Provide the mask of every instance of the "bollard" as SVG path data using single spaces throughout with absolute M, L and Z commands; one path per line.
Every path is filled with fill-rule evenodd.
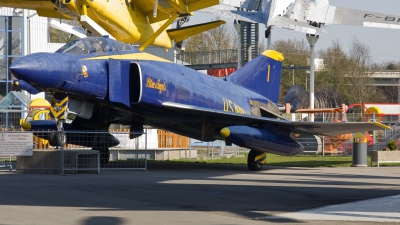
M 366 137 L 362 134 L 361 133 L 357 133 L 353 138 L 353 146 L 352 163 L 352 167 L 367 167 L 367 141 Z

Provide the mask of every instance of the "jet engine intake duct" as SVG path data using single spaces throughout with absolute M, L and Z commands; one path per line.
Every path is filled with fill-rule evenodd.
M 241 125 L 239 126 L 230 126 L 222 129 L 220 133 L 224 137 L 229 141 L 237 145 L 255 150 L 264 152 L 268 152 L 279 155 L 294 155 L 300 153 L 304 150 L 303 146 L 291 137 L 291 132 L 275 125 L 271 124 L 267 124 L 261 129 L 253 127 Z
M 109 98 L 111 102 L 117 103 L 121 103 L 129 107 L 133 104 L 138 103 L 141 97 L 141 70 L 139 65 L 128 60 L 119 60 L 109 59 Z

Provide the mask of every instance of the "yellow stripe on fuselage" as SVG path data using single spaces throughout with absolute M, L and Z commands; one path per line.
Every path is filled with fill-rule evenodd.
M 93 57 L 83 59 L 85 60 L 103 60 L 110 59 L 131 60 L 148 60 L 155 61 L 168 62 L 172 62 L 163 58 L 152 55 L 148 53 L 142 52 L 140 53 L 132 53 L 128 54 L 112 55 L 97 56 Z

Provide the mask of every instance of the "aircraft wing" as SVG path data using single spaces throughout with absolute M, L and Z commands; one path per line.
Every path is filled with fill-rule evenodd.
M 391 128 L 382 124 L 374 122 L 298 122 L 294 122 L 287 120 L 277 119 L 265 117 L 261 117 L 250 115 L 237 114 L 215 109 L 211 109 L 171 102 L 163 102 L 163 107 L 170 110 L 186 114 L 198 115 L 204 117 L 211 123 L 220 124 L 223 126 L 239 125 L 261 123 L 275 124 L 276 125 L 296 133 L 310 133 L 318 135 L 325 135 L 332 136 L 347 133 L 364 132 L 374 130 L 391 129 Z
M 316 35 L 322 35 L 327 33 L 326 31 L 320 28 L 309 25 L 309 24 L 293 20 L 283 17 L 273 17 L 268 23 L 268 26 L 273 26 L 280 27 L 286 29 L 293 30 L 304 33 Z
M 168 35 L 176 42 L 180 42 L 192 36 L 200 33 L 217 27 L 221 25 L 226 23 L 226 22 L 222 20 L 218 20 L 220 21 L 217 21 L 189 26 L 176 29 L 173 29 L 167 30 Z
M 343 8 L 337 6 L 335 10 L 335 15 L 332 21 L 327 21 L 328 24 L 340 24 L 357 26 L 374 27 L 385 28 L 400 29 L 400 16 L 395 16 L 370 12 L 363 11 Z
M 135 4 L 131 4 L 131 7 L 138 7 L 141 11 L 145 12 L 149 15 L 148 18 L 151 23 L 158 22 L 162 20 L 169 19 L 172 14 L 178 14 L 181 16 L 185 16 L 189 15 L 193 12 L 198 10 L 220 4 L 220 0 L 177 0 L 173 1 L 167 0 L 158 0 L 157 12 L 154 15 L 154 4 L 157 0 L 150 0 L 146 1 L 140 0 L 130 0 Z M 156 15 L 156 17 L 153 16 Z
M 1 0 L 0 3 L 0 7 L 7 7 L 19 9 L 23 9 L 36 10 L 39 16 L 54 18 L 58 18 L 60 17 L 60 13 L 58 9 L 58 4 L 54 4 L 51 0 Z M 71 20 L 73 19 L 78 15 L 66 6 L 66 5 L 62 5 L 61 10 L 61 15 L 62 19 L 69 19 Z
M 319 4 L 318 1 L 306 2 L 308 1 L 298 1 L 293 9 L 289 15 L 288 18 L 305 22 L 310 21 L 315 22 L 326 25 L 334 24 L 341 25 L 363 26 L 368 27 L 376 27 L 385 28 L 400 29 L 400 16 L 396 16 L 380 13 L 371 12 L 359 10 L 340 7 L 329 5 L 329 1 L 324 1 L 324 4 Z

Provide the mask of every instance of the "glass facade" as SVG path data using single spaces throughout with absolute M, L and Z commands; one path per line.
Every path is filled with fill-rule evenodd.
M 23 17 L 19 16 L 0 16 L 0 99 L 4 98 L 4 97 L 8 92 L 12 91 L 11 84 L 15 77 L 13 77 L 9 70 L 9 67 L 14 61 L 23 56 Z

